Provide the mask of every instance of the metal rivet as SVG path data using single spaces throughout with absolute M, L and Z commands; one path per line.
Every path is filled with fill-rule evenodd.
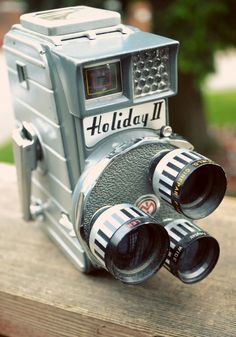
M 166 125 L 168 126 L 163 126 L 160 131 L 161 135 L 161 136 L 166 137 L 170 137 L 171 133 L 172 135 L 172 130 L 171 126 L 170 126 Z

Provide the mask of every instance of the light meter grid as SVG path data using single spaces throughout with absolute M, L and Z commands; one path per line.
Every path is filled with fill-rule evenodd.
M 132 55 L 133 71 L 133 84 L 134 96 L 137 97 L 155 93 L 165 91 L 170 89 L 170 75 L 169 52 L 169 47 L 163 47 L 154 49 L 141 51 L 136 53 Z

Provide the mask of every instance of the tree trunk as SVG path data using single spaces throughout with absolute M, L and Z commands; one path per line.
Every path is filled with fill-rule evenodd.
M 191 142 L 194 146 L 196 150 L 207 155 L 215 154 L 220 150 L 220 146 L 216 140 L 209 133 L 204 112 L 204 106 L 202 93 L 195 83 L 195 77 L 191 74 L 186 74 L 179 72 L 178 77 L 178 93 L 176 96 L 169 98 L 169 106 L 170 124 L 174 131 L 178 133 Z

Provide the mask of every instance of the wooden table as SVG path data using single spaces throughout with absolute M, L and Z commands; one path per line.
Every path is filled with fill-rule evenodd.
M 219 337 L 236 337 L 235 296 L 235 262 L 236 258 L 235 251 L 236 242 L 235 229 L 236 199 L 226 198 L 218 210 L 206 219 L 200 222 L 202 226 L 219 240 L 221 247 L 221 257 L 213 273 L 206 279 L 196 285 L 184 285 L 167 272 L 164 268 L 151 279 L 144 284 L 137 286 L 127 286 L 115 280 L 105 272 L 89 276 L 80 273 L 74 268 L 40 229 L 36 222 L 24 222 L 20 217 L 16 180 L 14 167 L 0 164 L 0 335 L 15 337 L 46 337 L 50 336 L 61 337 L 95 336 L 118 337 L 128 336 L 143 337 L 186 337 L 206 336 Z

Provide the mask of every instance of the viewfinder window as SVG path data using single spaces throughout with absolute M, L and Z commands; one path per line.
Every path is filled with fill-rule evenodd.
M 107 95 L 118 93 L 122 91 L 121 78 L 120 62 L 107 63 L 102 65 L 90 67 L 84 69 L 84 79 L 86 99 L 91 99 L 96 98 Z

